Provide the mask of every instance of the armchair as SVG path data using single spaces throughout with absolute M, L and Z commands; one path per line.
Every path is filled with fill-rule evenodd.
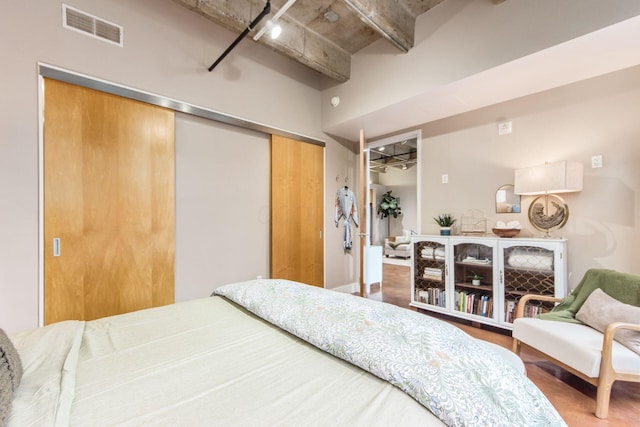
M 410 258 L 411 254 L 411 231 L 405 229 L 402 236 L 392 236 L 385 238 L 384 253 L 386 257 L 394 256 L 399 257 L 406 258 Z
M 537 351 L 556 364 L 587 382 L 597 387 L 595 416 L 603 419 L 607 417 L 612 384 L 617 380 L 624 381 L 640 382 L 640 318 L 640 276 L 619 273 L 609 270 L 588 270 L 578 287 L 564 300 L 548 296 L 526 294 L 519 301 L 513 326 L 513 352 L 519 354 L 522 346 L 527 346 Z M 523 317 L 525 305 L 532 301 L 563 302 L 553 309 L 551 313 L 533 318 Z M 591 315 L 605 313 L 607 318 L 613 317 L 614 321 L 607 319 L 596 319 L 596 324 L 584 315 L 590 308 L 594 308 Z M 620 335 L 615 334 L 622 330 L 631 332 L 632 344 L 622 344 Z M 622 289 L 626 304 L 609 297 L 607 293 L 622 295 Z M 615 321 L 616 316 L 625 311 L 632 314 L 623 317 L 625 321 Z M 582 319 L 595 326 L 592 327 L 574 318 Z M 595 289 L 602 289 L 605 296 L 600 298 L 601 293 Z M 606 307 L 605 304 L 619 304 Z M 565 317 L 572 313 L 575 317 Z M 608 325 L 600 328 L 601 323 Z

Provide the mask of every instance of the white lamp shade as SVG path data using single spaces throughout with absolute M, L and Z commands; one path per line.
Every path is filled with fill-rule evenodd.
M 583 185 L 583 166 L 581 162 L 560 161 L 559 162 L 547 163 L 537 166 L 515 170 L 514 179 L 514 193 L 522 195 L 528 195 L 551 194 L 582 191 Z

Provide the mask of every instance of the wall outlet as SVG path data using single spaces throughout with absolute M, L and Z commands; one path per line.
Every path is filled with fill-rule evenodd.
M 262 280 L 263 277 L 260 275 L 258 275 L 256 279 L 258 280 Z
M 591 167 L 594 168 L 602 168 L 603 166 L 603 159 L 602 155 L 593 155 L 591 159 Z
M 443 174 L 441 178 L 443 184 L 447 184 L 448 182 L 448 174 Z

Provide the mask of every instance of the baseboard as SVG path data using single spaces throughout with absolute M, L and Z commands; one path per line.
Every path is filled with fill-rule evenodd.
M 360 291 L 360 286 L 358 282 L 354 282 L 354 283 L 347 284 L 336 288 L 332 288 L 331 290 L 339 292 L 352 294 L 355 293 L 359 293 Z

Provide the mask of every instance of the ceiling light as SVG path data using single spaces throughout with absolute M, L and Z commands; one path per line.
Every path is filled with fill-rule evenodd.
M 271 26 L 294 4 L 296 0 L 288 0 L 276 13 L 271 20 L 260 29 L 257 34 L 253 37 L 254 41 L 258 41 L 261 37 L 266 31 L 271 30 Z M 268 24 L 271 23 L 271 25 Z
M 271 32 L 270 34 L 272 39 L 277 39 L 280 35 L 282 31 L 282 28 L 278 23 L 271 28 Z
M 407 170 L 408 168 L 406 164 L 403 164 L 401 169 L 403 170 Z
M 385 147 L 383 146 L 378 149 L 380 152 L 381 152 L 385 150 Z

